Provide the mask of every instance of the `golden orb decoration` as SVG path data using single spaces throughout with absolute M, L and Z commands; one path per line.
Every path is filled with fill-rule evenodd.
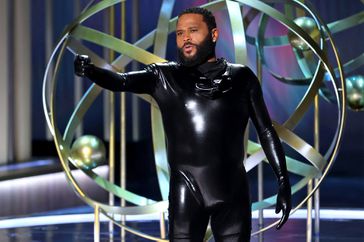
M 364 109 L 364 76 L 360 75 L 355 75 L 347 78 L 346 79 L 346 83 L 347 93 L 346 97 L 348 102 L 348 107 L 353 110 L 356 111 L 363 111 Z
M 95 168 L 100 165 L 105 161 L 106 157 L 106 150 L 104 145 L 102 141 L 98 137 L 91 135 L 85 135 L 76 139 L 72 145 L 71 152 L 71 157 L 75 163 L 78 168 L 89 170 Z
M 301 28 L 317 43 L 319 42 L 320 34 L 317 26 L 313 18 L 309 17 L 299 17 L 294 20 L 295 23 Z M 301 38 L 291 31 L 289 31 L 288 34 L 288 38 L 291 45 L 292 46 L 297 49 L 304 51 L 310 50 L 309 46 L 304 42 L 302 38 Z

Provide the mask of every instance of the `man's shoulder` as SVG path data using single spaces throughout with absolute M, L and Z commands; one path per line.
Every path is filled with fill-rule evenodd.
M 242 64 L 227 62 L 226 61 L 227 66 L 227 70 L 231 75 L 236 76 L 244 76 L 251 75 L 252 71 L 249 67 L 249 66 Z
M 157 76 L 161 74 L 161 73 L 165 73 L 164 74 L 169 71 L 176 69 L 178 65 L 178 63 L 170 61 L 171 62 L 167 62 L 153 63 L 146 66 L 145 69 L 146 70 L 152 73 Z
M 235 63 L 233 63 L 226 61 L 228 67 L 232 68 L 236 70 L 248 70 L 250 69 L 247 65 Z
M 258 84 L 259 86 L 259 82 L 255 74 L 249 66 L 243 64 L 231 63 L 227 63 L 227 72 L 230 75 L 237 85 L 247 85 L 251 88 L 257 85 Z

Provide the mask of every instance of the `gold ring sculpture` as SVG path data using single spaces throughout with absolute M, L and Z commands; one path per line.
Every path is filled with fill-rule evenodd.
M 290 85 L 307 85 L 306 93 L 289 118 L 282 124 L 274 123 L 281 140 L 291 147 L 306 159 L 307 163 L 286 156 L 287 165 L 290 172 L 303 178 L 291 187 L 294 194 L 306 185 L 313 178 L 319 179 L 315 187 L 292 211 L 292 214 L 305 203 L 318 188 L 332 166 L 337 155 L 342 137 L 346 114 L 346 94 L 344 74 L 344 70 L 352 70 L 364 64 L 364 54 L 342 65 L 331 34 L 347 29 L 360 23 L 364 17 L 364 11 L 345 19 L 326 25 L 312 7 L 297 0 L 288 1 L 278 0 L 267 0 L 263 1 L 251 0 L 217 0 L 201 6 L 215 12 L 226 9 L 229 17 L 232 32 L 235 57 L 235 62 L 246 64 L 247 52 L 247 43 L 254 45 L 262 66 L 268 69 L 273 77 Z M 56 101 L 55 96 L 57 85 L 57 73 L 61 65 L 63 56 L 67 49 L 74 53 L 85 54 L 91 57 L 95 65 L 114 70 L 120 70 L 133 60 L 146 64 L 164 61 L 166 50 L 168 34 L 174 32 L 177 18 L 170 18 L 175 0 L 163 0 L 157 28 L 138 41 L 132 44 L 86 26 L 82 25 L 83 22 L 104 9 L 125 1 L 126 0 L 103 0 L 84 10 L 64 31 L 48 63 L 43 82 L 43 106 L 49 128 L 53 136 L 60 160 L 68 181 L 80 198 L 89 205 L 99 210 L 117 225 L 134 234 L 154 241 L 168 241 L 165 239 L 152 236 L 128 227 L 123 222 L 115 220 L 114 215 L 131 215 L 157 213 L 167 211 L 168 184 L 169 178 L 163 128 L 158 107 L 149 95 L 137 95 L 151 104 L 152 129 L 155 161 L 158 179 L 163 201 L 155 201 L 131 192 L 120 187 L 99 176 L 90 169 L 86 169 L 78 164 L 73 160 L 70 152 L 76 129 L 93 102 L 101 92 L 101 88 L 93 84 L 86 92 L 72 114 L 63 133 L 59 130 L 56 118 Z M 320 92 L 323 97 L 337 106 L 337 124 L 335 134 L 329 147 L 323 155 L 317 150 L 294 133 L 294 129 L 306 112 L 311 107 L 315 97 Z M 294 49 L 297 59 L 305 78 L 301 79 L 280 76 L 272 71 L 264 60 L 264 46 L 288 46 L 295 41 L 299 43 Z M 95 181 L 97 185 L 118 197 L 135 205 L 123 207 L 104 204 L 90 198 L 81 188 L 70 170 L 70 162 Z M 273 7 L 278 4 L 282 4 L 288 8 L 297 8 L 303 10 L 310 15 L 311 20 L 316 26 L 319 37 L 311 36 L 299 24 Z M 249 140 L 247 149 L 249 156 L 244 163 L 248 172 L 265 159 L 264 153 L 258 143 Z M 90 42 L 122 54 L 111 63 L 109 63 L 82 44 L 80 40 Z M 288 28 L 290 32 L 289 36 L 284 36 L 264 38 L 268 18 L 272 18 Z M 319 59 L 314 73 L 305 68 L 305 54 L 308 50 Z M 253 203 L 252 210 L 267 208 L 275 204 L 276 196 L 271 196 L 261 201 Z M 259 17 L 259 27 L 257 36 L 253 37 L 246 34 L 246 30 L 252 20 Z M 337 68 L 333 69 L 328 61 L 326 53 L 327 45 L 327 39 L 335 56 Z M 325 74 L 331 82 L 332 92 L 328 89 L 323 81 Z M 277 221 L 258 231 L 254 231 L 252 235 L 263 232 L 278 223 Z M 154 45 L 154 54 L 144 50 Z M 54 61 L 53 75 L 49 76 L 50 69 Z M 242 15 L 242 8 L 248 8 L 247 14 Z M 46 94 L 47 86 L 51 87 L 50 95 Z

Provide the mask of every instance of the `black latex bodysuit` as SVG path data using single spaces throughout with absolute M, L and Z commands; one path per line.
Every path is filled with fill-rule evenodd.
M 273 127 L 263 100 L 260 84 L 254 74 L 248 67 L 228 63 L 223 60 L 219 60 L 224 62 L 224 70 L 212 80 L 208 78 L 195 68 L 188 68 L 173 62 L 149 65 L 145 70 L 126 73 L 115 73 L 95 67 L 86 72 L 86 76 L 99 85 L 112 91 L 125 91 L 150 94 L 158 103 L 162 116 L 167 145 L 167 153 L 171 176 L 170 180 L 169 235 L 171 241 L 202 241 L 210 216 L 211 224 L 216 241 L 249 241 L 251 226 L 251 211 L 247 178 L 242 160 L 244 155 L 243 144 L 244 133 L 249 117 L 253 121 L 267 157 L 278 179 L 288 179 L 283 150 L 279 139 Z

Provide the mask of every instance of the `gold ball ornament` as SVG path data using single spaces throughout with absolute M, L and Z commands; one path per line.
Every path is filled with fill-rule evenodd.
M 316 24 L 316 23 L 313 18 L 307 17 L 299 17 L 294 20 L 295 23 L 301 28 L 317 43 L 319 42 L 320 34 L 320 33 Z M 291 31 L 289 31 L 288 34 L 288 38 L 291 45 L 293 47 L 300 50 L 305 51 L 310 50 L 309 46 L 304 42 L 301 38 Z
M 360 75 L 355 75 L 346 78 L 346 84 L 347 92 L 346 96 L 349 108 L 355 111 L 363 111 L 364 109 L 364 76 Z
M 82 169 L 90 170 L 100 165 L 105 161 L 106 157 L 106 150 L 104 145 L 102 141 L 98 137 L 90 135 L 85 135 L 76 139 L 72 145 L 71 152 L 71 157 L 75 164 L 79 168 L 84 168 Z

